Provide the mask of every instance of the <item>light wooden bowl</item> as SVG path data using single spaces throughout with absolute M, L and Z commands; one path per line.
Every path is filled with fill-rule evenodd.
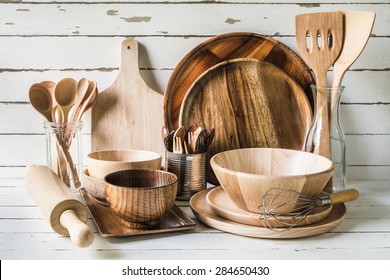
M 124 219 L 124 225 L 131 228 L 140 229 L 145 229 L 159 226 L 160 218 L 166 214 L 173 205 L 177 194 L 178 184 L 176 175 L 165 171 L 149 169 L 135 169 L 119 171 L 109 174 L 105 177 L 105 196 L 110 208 L 119 216 Z
M 102 179 L 108 174 L 118 171 L 132 169 L 160 169 L 161 167 L 162 156 L 159 154 L 154 152 L 142 150 L 101 150 L 103 151 L 98 151 L 88 154 L 86 158 L 87 166 L 90 176 Z
M 101 179 L 90 176 L 87 168 L 86 167 L 83 171 L 81 179 L 82 183 L 82 185 L 86 190 L 88 193 L 102 202 L 105 201 L 105 194 L 104 187 L 105 183 L 104 179 Z
M 277 188 L 290 189 L 309 196 L 316 196 L 321 192 L 333 174 L 333 162 L 327 158 L 314 154 L 306 152 L 294 150 L 273 148 L 251 148 L 247 149 L 239 149 L 222 152 L 212 157 L 210 163 L 222 187 L 232 201 L 239 207 L 245 210 L 257 213 L 261 213 L 258 207 L 262 205 L 262 198 L 270 188 Z M 292 209 L 296 206 L 292 203 L 289 209 L 283 208 L 287 211 Z

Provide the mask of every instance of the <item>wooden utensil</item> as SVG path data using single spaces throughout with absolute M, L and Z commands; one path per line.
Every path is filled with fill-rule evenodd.
M 44 85 L 37 83 L 35 83 L 30 87 L 29 92 L 29 99 L 31 104 L 47 121 L 52 122 L 53 120 L 53 102 L 51 94 L 49 90 Z
M 32 165 L 27 167 L 27 171 L 25 179 L 27 189 L 39 208 L 43 215 L 47 219 L 54 231 L 61 235 L 70 236 L 71 240 L 79 247 L 87 247 L 91 245 L 94 238 L 93 233 L 89 227 L 85 224 L 87 220 L 87 211 L 82 202 L 75 198 L 69 189 L 48 166 Z
M 202 127 L 215 128 L 215 136 L 207 151 L 207 164 L 213 155 L 223 151 L 242 148 L 259 147 L 274 147 L 296 149 L 303 149 L 306 135 L 311 125 L 312 115 L 309 103 L 301 87 L 282 71 L 272 64 L 254 59 L 236 59 L 219 64 L 211 68 L 197 79 L 187 93 L 182 103 L 179 124 L 186 127 L 195 123 Z M 218 186 L 218 182 L 210 166 L 207 166 L 207 181 Z
M 97 99 L 97 85 L 95 81 L 88 82 L 88 86 L 80 102 L 76 108 L 77 101 L 75 104 L 75 109 L 74 113 L 72 117 L 72 121 L 75 122 L 80 120 L 85 112 L 94 105 Z
M 163 96 L 148 87 L 140 75 L 138 61 L 138 42 L 130 37 L 122 42 L 121 59 L 121 64 L 118 76 L 112 85 L 107 89 L 99 94 L 96 104 L 92 108 L 92 122 L 91 126 L 92 142 L 92 151 L 108 149 L 138 149 L 154 151 L 163 155 L 164 153 L 163 141 L 161 141 L 161 128 L 163 125 Z
M 292 50 L 282 43 L 274 39 L 260 34 L 236 32 L 224 34 L 209 39 L 197 46 L 186 55 L 178 64 L 175 68 L 169 80 L 164 97 L 164 117 L 165 125 L 169 130 L 176 129 L 179 125 L 179 115 L 182 102 L 186 93 L 196 79 L 207 70 L 215 65 L 224 61 L 239 58 L 253 58 L 271 63 L 278 67 L 300 85 L 304 91 L 313 109 L 314 107 L 313 97 L 310 87 L 314 82 L 310 70 L 302 59 Z
M 211 190 L 206 196 L 206 200 L 209 206 L 213 213 L 227 220 L 247 225 L 258 226 L 262 227 L 266 226 L 264 219 L 259 219 L 260 215 L 259 214 L 246 211 L 238 207 L 229 197 L 223 190 L 221 187 L 216 187 Z M 287 219 L 291 222 L 292 221 L 299 223 L 299 226 L 302 226 L 311 224 L 316 223 L 326 218 L 330 214 L 332 210 L 332 206 L 326 206 L 324 207 L 316 208 L 314 211 L 302 219 L 301 217 L 296 217 L 295 219 L 292 217 L 284 217 L 282 216 L 278 219 Z M 285 227 L 285 224 L 271 217 L 266 221 L 274 227 Z
M 88 79 L 84 78 L 80 79 L 77 85 L 77 93 L 73 108 L 72 114 L 70 118 L 70 121 L 73 122 L 76 120 L 78 112 L 81 108 L 81 105 L 83 101 L 88 93 L 87 91 L 88 89 L 89 83 Z
M 68 122 L 69 120 L 68 115 L 75 102 L 76 98 L 77 90 L 77 81 L 71 78 L 67 78 L 60 80 L 56 85 L 54 91 L 55 99 L 57 102 L 62 114 L 62 122 Z
M 333 207 L 331 213 L 324 219 L 316 223 L 300 227 L 291 228 L 290 230 L 281 232 L 271 230 L 267 228 L 255 226 L 251 226 L 238 223 L 222 218 L 215 214 L 210 208 L 206 200 L 207 193 L 213 189 L 208 188 L 193 195 L 190 201 L 190 205 L 193 212 L 197 219 L 209 226 L 223 231 L 239 235 L 260 238 L 278 239 L 285 238 L 300 238 L 318 235 L 330 231 L 344 222 L 347 210 L 345 204 L 338 204 Z
M 376 15 L 374 12 L 350 11 L 342 11 L 345 23 L 343 46 L 342 50 L 339 56 L 333 66 L 333 76 L 332 87 L 339 87 L 346 72 L 349 68 L 356 60 L 360 55 L 366 45 L 371 33 L 374 23 Z M 331 112 L 330 116 L 333 116 L 337 103 L 337 91 L 333 91 L 331 99 Z
M 320 118 L 322 124 L 320 142 L 315 148 L 313 152 L 330 158 L 329 121 L 329 113 L 328 98 L 325 90 L 320 87 L 327 87 L 327 72 L 330 67 L 336 60 L 340 53 L 343 42 L 343 14 L 340 12 L 324 12 L 318 13 L 304 14 L 296 16 L 296 41 L 299 52 L 308 65 L 312 68 L 316 78 L 316 84 L 319 88 L 316 98 L 316 108 L 321 107 Z

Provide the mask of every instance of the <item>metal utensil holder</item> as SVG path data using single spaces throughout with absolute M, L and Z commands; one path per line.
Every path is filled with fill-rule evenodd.
M 188 201 L 192 195 L 206 188 L 207 183 L 206 180 L 206 153 L 196 154 L 176 154 L 172 152 L 167 151 L 166 160 L 167 161 L 166 165 L 167 171 L 174 173 L 178 178 L 178 190 L 176 199 Z

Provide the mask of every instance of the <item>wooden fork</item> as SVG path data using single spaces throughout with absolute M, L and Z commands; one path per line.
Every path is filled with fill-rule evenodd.
M 173 149 L 173 153 L 178 154 L 183 154 L 183 150 L 182 141 L 180 137 L 174 137 Z

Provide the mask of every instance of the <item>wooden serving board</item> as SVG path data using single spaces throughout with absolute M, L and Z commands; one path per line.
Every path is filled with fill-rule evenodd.
M 123 225 L 123 219 L 117 215 L 107 206 L 100 203 L 83 188 L 81 188 L 80 192 L 89 210 L 94 221 L 98 228 L 100 234 L 104 237 L 117 237 L 139 235 L 153 234 L 160 233 L 181 231 L 194 229 L 196 225 L 175 203 L 173 206 L 165 216 L 161 217 L 159 226 L 153 229 L 133 229 Z
M 222 218 L 242 224 L 265 227 L 268 224 L 274 227 L 287 227 L 287 225 L 280 222 L 273 217 L 269 217 L 266 222 L 265 220 L 260 218 L 260 214 L 255 213 L 243 210 L 236 205 L 223 190 L 222 187 L 215 187 L 206 196 L 206 200 L 211 210 L 216 214 Z M 300 226 L 316 223 L 326 218 L 330 213 L 333 207 L 329 206 L 315 208 L 315 210 L 303 219 L 300 217 L 286 217 L 280 216 L 279 219 L 289 224 L 296 223 Z
M 132 38 L 128 38 L 122 42 L 121 53 L 121 63 L 118 76 L 111 86 L 107 89 L 99 94 L 96 104 L 92 107 L 92 122 L 91 126 L 92 134 L 92 151 L 96 151 L 108 149 L 136 149 L 147 150 L 159 153 L 163 156 L 164 152 L 163 142 L 161 138 L 161 129 L 163 125 L 163 96 L 149 87 L 142 78 L 139 71 L 138 56 L 138 42 Z
M 275 239 L 298 238 L 313 236 L 325 233 L 332 230 L 338 226 L 341 225 L 345 218 L 347 210 L 345 204 L 338 204 L 334 205 L 330 214 L 324 219 L 316 223 L 304 226 L 296 227 L 283 231 L 276 231 L 263 227 L 246 225 L 231 221 L 223 218 L 215 214 L 209 206 L 206 200 L 207 193 L 213 189 L 206 189 L 195 194 L 190 201 L 190 205 L 193 212 L 197 219 L 209 226 L 223 231 L 239 235 L 253 237 Z
M 306 96 L 301 87 L 285 73 L 272 64 L 254 59 L 235 59 L 217 64 L 198 77 L 188 91 L 183 101 L 180 113 L 179 124 L 185 127 L 195 124 L 207 128 L 215 128 L 215 136 L 207 152 L 207 181 L 215 185 L 219 184 L 208 162 L 214 154 L 225 151 L 242 148 L 269 147 L 274 148 L 285 148 L 299 150 L 304 149 L 305 140 L 312 121 L 312 112 Z
M 176 129 L 179 124 L 179 113 L 182 102 L 186 93 L 192 84 L 200 75 L 213 66 L 221 62 L 237 58 L 253 58 L 271 63 L 277 66 L 299 84 L 303 89 L 311 105 L 312 111 L 314 107 L 313 97 L 310 85 L 316 83 L 310 70 L 302 59 L 292 50 L 282 43 L 272 38 L 254 33 L 249 33 L 235 32 L 220 35 L 212 38 L 202 43 L 189 52 L 178 64 L 175 68 L 170 78 L 165 92 L 164 101 L 164 117 L 165 125 L 169 130 Z

